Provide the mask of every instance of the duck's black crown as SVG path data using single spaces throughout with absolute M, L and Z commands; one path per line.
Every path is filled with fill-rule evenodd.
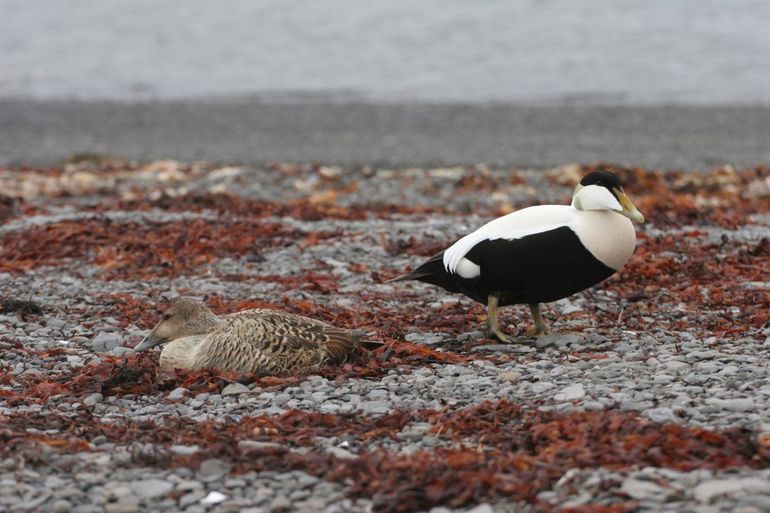
M 613 188 L 621 189 L 621 183 L 619 177 L 613 173 L 606 171 L 595 171 L 585 176 L 580 182 L 581 186 L 596 185 L 605 187 L 611 190 Z

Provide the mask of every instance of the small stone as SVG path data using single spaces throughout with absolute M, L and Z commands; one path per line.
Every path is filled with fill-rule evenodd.
M 662 423 L 673 421 L 675 417 L 673 412 L 671 408 L 665 407 L 660 407 L 646 411 L 647 417 L 655 422 Z
M 638 500 L 660 502 L 664 502 L 673 495 L 673 491 L 660 486 L 654 482 L 640 479 L 632 476 L 625 479 L 621 486 L 620 491 L 624 493 L 633 499 Z
M 509 344 L 495 344 L 479 345 L 472 348 L 470 351 L 474 353 L 479 352 L 511 353 L 525 353 L 534 352 L 536 348 L 527 345 L 515 343 L 511 343 Z
M 188 392 L 187 388 L 181 387 L 177 387 L 168 394 L 167 397 L 170 400 L 179 400 L 183 399 Z
M 504 372 L 499 375 L 499 379 L 505 381 L 513 383 L 517 382 L 521 378 L 522 374 L 516 371 L 507 371 L 509 372 Z
M 567 315 L 578 312 L 582 312 L 583 310 L 582 308 L 572 303 L 567 302 L 567 303 L 562 305 L 561 309 L 562 313 L 562 315 L 566 316 Z
M 757 478 L 736 478 L 734 479 L 718 479 L 706 481 L 699 484 L 694 488 L 693 493 L 694 497 L 698 502 L 705 503 L 710 503 L 715 499 L 727 495 L 732 495 L 738 493 L 742 495 L 761 493 L 770 493 L 770 482 Z
M 553 388 L 554 384 L 550 382 L 544 381 L 540 381 L 542 382 L 535 383 L 531 385 L 531 391 L 537 394 L 540 394 L 549 390 Z
M 76 355 L 70 355 L 68 356 L 67 357 L 67 362 L 73 367 L 82 367 L 84 364 L 83 360 L 80 356 Z
M 105 513 L 105 508 L 99 506 L 88 504 L 81 504 L 74 507 L 71 511 L 73 513 Z
M 58 499 L 53 502 L 51 506 L 53 513 L 69 513 L 72 509 L 72 503 L 65 499 Z
M 562 401 L 560 402 L 575 400 L 580 399 L 584 397 L 586 393 L 582 384 L 578 383 L 564 388 L 561 392 L 556 394 L 553 398 L 557 401 Z
M 96 352 L 102 352 L 111 351 L 116 347 L 121 346 L 123 342 L 123 338 L 119 335 L 115 333 L 111 333 L 102 331 L 90 342 L 91 349 Z
M 209 482 L 218 480 L 230 471 L 231 465 L 223 460 L 212 458 L 202 462 L 198 471 L 200 481 Z
M 191 491 L 183 495 L 179 498 L 178 503 L 179 507 L 186 508 L 191 505 L 199 503 L 204 497 L 203 493 L 199 491 Z
M 227 488 L 241 488 L 245 487 L 247 483 L 242 479 L 235 478 L 231 478 L 224 481 L 224 486 Z
M 579 334 L 575 333 L 566 333 L 562 334 L 558 334 L 550 335 L 556 337 L 556 346 L 559 347 L 576 346 L 581 345 L 586 342 L 586 338 Z
M 138 503 L 135 501 L 117 501 L 119 502 L 108 503 L 105 507 L 104 511 L 107 513 L 137 513 L 140 511 Z
M 281 449 L 285 447 L 280 444 L 272 442 L 266 442 L 251 440 L 242 440 L 238 442 L 238 447 L 242 449 L 249 450 L 277 449 Z
M 339 447 L 327 447 L 326 452 L 339 459 L 346 460 L 350 460 L 357 459 L 357 455 L 343 448 Z
M 412 441 L 418 441 L 424 438 L 427 432 L 432 428 L 432 424 L 426 423 L 417 422 L 405 426 L 398 436 L 401 439 Z
M 742 502 L 747 505 L 743 507 L 748 511 L 740 512 L 738 508 L 733 513 L 761 513 L 770 511 L 770 496 L 763 494 L 760 495 L 750 495 L 742 497 Z M 749 511 L 749 508 L 754 508 L 756 511 Z
M 173 445 L 170 447 L 170 451 L 176 454 L 183 455 L 191 455 L 196 453 L 199 451 L 199 447 L 196 445 Z
M 107 437 L 103 435 L 98 435 L 91 440 L 91 444 L 95 446 L 103 445 L 109 441 Z
M 370 414 L 385 414 L 391 411 L 390 403 L 383 401 L 367 401 L 361 403 L 360 407 L 362 408 L 365 413 Z
M 383 389 L 375 389 L 370 392 L 366 396 L 368 400 L 376 401 L 379 400 L 387 400 L 389 396 L 388 391 Z
M 92 393 L 82 400 L 84 405 L 92 407 L 99 403 L 100 403 L 104 400 L 103 394 L 99 393 Z
M 327 398 L 328 397 L 326 393 L 321 391 L 316 391 L 318 392 L 314 392 L 310 395 L 310 399 L 314 402 L 318 404 L 322 404 Z M 331 406 L 329 405 L 324 405 L 327 406 Z
M 144 480 L 141 480 L 130 483 L 130 488 L 137 497 L 144 499 L 149 499 L 165 495 L 173 489 L 173 484 L 164 480 L 156 479 L 148 479 Z
M 34 510 L 47 501 L 51 496 L 51 492 L 46 490 L 37 497 L 33 499 L 30 499 L 19 502 L 14 505 L 14 511 L 25 511 Z
M 205 498 L 201 499 L 200 503 L 206 505 L 211 505 L 220 503 L 226 500 L 227 496 L 222 493 L 215 491 L 211 491 Z
M 222 389 L 222 395 L 231 395 L 246 394 L 250 392 L 249 387 L 248 387 L 237 382 L 231 383 Z
M 283 405 L 289 401 L 290 399 L 291 401 L 291 396 L 287 393 L 278 393 L 277 395 L 276 393 L 274 400 L 274 404 L 279 406 Z
M 59 319 L 55 318 L 51 318 L 46 320 L 46 326 L 59 329 L 65 326 L 66 326 L 66 321 Z
M 483 339 L 485 336 L 484 332 L 480 331 L 471 331 L 473 332 L 464 333 L 457 336 L 457 342 L 466 342 L 470 341 Z
M 760 508 L 753 505 L 746 505 L 740 506 L 732 510 L 732 513 L 760 513 L 767 512 L 770 505 L 770 500 L 764 509 L 760 509 Z M 753 497 L 748 497 L 743 500 L 747 502 L 751 501 Z M 759 496 L 761 497 L 768 498 L 765 496 Z
M 663 365 L 663 366 L 670 370 L 676 372 L 688 367 L 690 366 L 687 363 L 675 360 L 671 360 L 667 362 Z
M 205 486 L 201 483 L 196 481 L 188 480 L 184 480 L 177 483 L 176 489 L 182 491 L 198 491 Z
M 699 361 L 709 359 L 713 359 L 717 353 L 714 351 L 692 351 L 687 354 L 687 358 Z
M 491 505 L 490 505 L 486 503 L 483 503 L 471 509 L 466 511 L 466 513 L 494 513 L 494 510 Z
M 291 507 L 292 503 L 290 499 L 284 495 L 279 495 L 274 498 L 270 504 L 270 511 L 284 511 Z
M 561 342 L 562 335 L 556 334 L 548 334 L 550 335 L 539 336 L 535 341 L 535 347 L 538 349 L 543 349 L 550 346 L 563 345 Z
M 753 398 L 751 398 L 722 399 L 713 397 L 706 399 L 705 403 L 720 409 L 737 412 L 745 412 L 755 410 L 756 408 Z

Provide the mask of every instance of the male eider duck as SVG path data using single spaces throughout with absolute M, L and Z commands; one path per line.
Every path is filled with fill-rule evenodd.
M 528 304 L 536 325 L 526 335 L 537 336 L 548 333 L 540 311 L 540 303 L 555 301 L 597 284 L 621 269 L 635 249 L 635 231 L 631 220 L 643 223 L 645 219 L 625 194 L 618 177 L 608 171 L 596 171 L 585 176 L 575 188 L 571 205 L 544 205 L 525 208 L 492 221 L 464 237 L 414 270 L 390 281 L 417 280 L 437 285 L 451 292 L 460 292 L 488 307 L 488 335 L 505 342 L 513 340 L 501 330 L 497 307 L 515 304 Z
M 143 351 L 161 344 L 165 344 L 160 356 L 160 366 L 165 368 L 212 369 L 237 372 L 287 375 L 311 373 L 323 366 L 343 363 L 363 345 L 361 332 L 337 328 L 317 320 L 270 309 L 252 309 L 218 317 L 203 304 L 189 299 L 180 299 L 167 310 L 161 320 L 134 350 Z

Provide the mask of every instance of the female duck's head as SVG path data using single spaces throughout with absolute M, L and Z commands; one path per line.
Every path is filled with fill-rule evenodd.
M 645 219 L 624 192 L 619 179 L 615 174 L 605 171 L 596 171 L 585 176 L 576 187 L 573 194 L 572 206 L 579 210 L 609 210 L 617 212 L 636 222 L 643 223 Z
M 216 327 L 219 321 L 218 317 L 202 303 L 189 299 L 184 298 L 175 302 L 162 316 L 161 320 L 145 338 L 134 348 L 135 352 L 143 351 L 164 343 L 183 337 L 206 334 Z

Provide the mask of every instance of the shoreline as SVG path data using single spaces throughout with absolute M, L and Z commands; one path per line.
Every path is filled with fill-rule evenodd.
M 12 99 L 0 99 L 0 164 L 50 165 L 76 153 L 106 153 L 143 161 L 171 158 L 185 161 L 200 160 L 252 164 L 268 162 L 321 162 L 340 165 L 413 166 L 464 165 L 484 162 L 493 166 L 546 167 L 575 162 L 586 163 L 599 161 L 661 169 L 707 169 L 726 164 L 744 167 L 770 162 L 770 106 L 639 106 L 471 104 L 261 103 L 254 99 L 210 99 L 134 103 Z

